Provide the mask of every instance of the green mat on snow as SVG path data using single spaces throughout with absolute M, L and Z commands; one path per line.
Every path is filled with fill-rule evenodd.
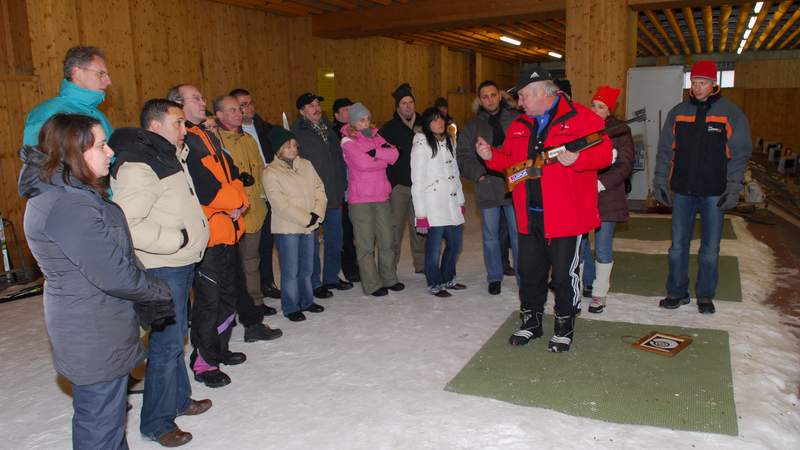
M 668 256 L 664 254 L 649 254 L 615 251 L 613 255 L 614 261 L 614 269 L 611 276 L 610 295 L 615 292 L 645 296 L 666 296 L 665 286 L 668 274 Z M 735 301 L 739 303 L 742 299 L 741 284 L 737 256 L 721 256 L 719 258 L 719 278 L 716 293 L 715 300 Z M 689 261 L 689 289 L 694 303 L 695 298 L 694 283 L 696 279 L 698 263 L 698 255 L 691 254 Z
M 511 347 L 506 340 L 519 326 L 518 313 L 513 313 L 444 389 L 452 392 L 491 398 L 519 405 L 545 408 L 571 415 L 611 422 L 731 435 L 737 435 L 737 419 L 733 394 L 728 335 L 725 331 L 577 319 L 575 339 L 570 352 L 561 354 L 548 353 L 545 348 L 553 323 L 552 315 L 545 318 L 545 337 L 531 342 L 526 347 Z M 675 357 L 669 357 L 634 349 L 630 344 L 653 331 L 692 336 L 694 341 Z
M 633 239 L 653 241 L 662 240 L 671 241 L 671 219 L 667 217 L 663 218 L 647 217 L 632 217 L 626 222 L 618 223 L 615 232 L 615 238 L 624 239 Z M 722 234 L 722 239 L 737 239 L 730 219 L 724 219 Z M 700 239 L 700 220 L 698 215 L 695 221 L 693 234 L 693 238 Z

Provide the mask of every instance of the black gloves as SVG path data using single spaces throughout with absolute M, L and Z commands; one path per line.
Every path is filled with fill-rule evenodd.
M 140 303 L 138 302 L 134 304 L 134 309 L 137 314 L 138 320 L 142 328 L 146 329 L 149 328 L 153 331 L 161 331 L 169 325 L 175 323 L 175 312 L 172 300 L 159 300 L 157 301 L 146 302 Z
M 670 190 L 668 186 L 665 178 L 656 176 L 654 179 L 653 188 L 655 199 L 660 203 L 666 206 L 670 206 L 672 203 L 670 195 Z
M 319 217 L 316 213 L 312 212 L 310 213 L 311 217 L 309 224 L 305 227 L 307 228 L 311 227 L 316 224 L 319 218 Z
M 181 232 L 183 241 L 179 249 L 182 249 L 188 245 L 189 239 L 188 233 L 186 229 L 182 227 Z
M 247 172 L 240 172 L 240 173 L 239 177 L 245 187 L 247 187 L 251 186 L 255 184 L 255 180 L 253 176 Z
M 366 152 L 369 155 L 374 158 L 376 155 L 376 149 L 372 149 Z

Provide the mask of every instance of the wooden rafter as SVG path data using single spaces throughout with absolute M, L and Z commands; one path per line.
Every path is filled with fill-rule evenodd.
M 440 37 L 435 37 L 422 33 L 417 33 L 413 34 L 396 34 L 391 37 L 411 43 L 417 42 L 429 45 L 443 45 L 450 48 L 463 49 L 468 48 L 463 43 L 458 44 L 448 39 L 444 39 Z M 481 52 L 496 58 L 506 60 L 518 58 L 511 53 L 499 52 L 489 49 L 481 49 Z
M 644 34 L 658 49 L 662 55 L 666 56 L 670 54 L 667 51 L 654 35 L 649 31 L 640 18 L 637 18 L 637 26 L 640 32 Z
M 644 49 L 649 55 L 654 56 L 659 56 L 658 52 L 651 46 L 640 36 L 637 41 L 638 41 L 638 45 L 637 48 L 640 47 Z
M 749 19 L 749 14 L 753 7 L 753 3 L 745 3 L 740 7 L 739 12 L 737 24 L 732 47 L 731 52 L 738 48 Z
M 694 47 L 695 53 L 699 54 L 703 52 L 702 51 L 698 34 L 694 17 L 693 10 L 689 7 L 683 7 L 682 10 L 684 17 L 684 19 L 688 26 Z
M 369 0 L 370 2 L 379 4 L 385 6 L 389 5 L 393 2 L 390 0 Z
M 772 49 L 782 36 L 788 32 L 791 28 L 800 18 L 800 8 L 798 8 L 786 22 L 783 26 L 767 45 L 768 50 Z M 800 30 L 799 26 L 798 29 L 788 38 L 782 42 L 779 48 L 783 48 L 787 43 L 791 41 L 792 37 L 797 35 Z
M 687 44 L 684 34 L 677 21 L 674 14 L 671 9 L 665 9 L 664 13 L 667 18 L 668 22 L 672 28 L 676 36 L 677 36 L 685 54 L 687 55 L 691 53 Z
M 656 15 L 653 11 L 647 10 L 649 11 L 644 11 L 644 13 L 655 28 L 658 33 L 663 37 L 665 41 L 672 51 L 672 54 L 678 54 L 680 53 L 670 38 L 666 30 L 658 19 Z
M 729 31 L 729 20 L 732 13 L 732 6 L 728 5 L 724 5 L 720 8 L 719 23 L 720 34 L 719 51 L 724 53 L 727 47 L 727 43 Z
M 340 8 L 351 10 L 355 9 L 359 6 L 353 1 L 343 0 L 320 0 L 321 3 L 324 3 L 339 7 Z
M 790 1 L 784 1 L 779 4 L 775 12 L 763 32 L 759 35 L 758 39 L 755 44 L 755 48 L 759 49 L 765 42 L 768 37 L 786 13 L 791 5 L 792 5 L 793 1 L 789 0 Z
M 460 36 L 452 36 L 447 32 L 439 31 L 434 33 L 420 33 L 424 36 L 434 39 L 438 39 L 440 42 L 445 44 L 454 48 L 465 48 L 480 49 L 482 53 L 504 55 L 506 58 L 511 57 L 522 59 L 526 57 L 512 49 L 507 49 L 494 45 L 489 45 L 483 42 L 474 40 Z M 471 45 L 464 45 L 469 41 Z
M 295 5 L 303 7 L 319 9 L 322 13 L 329 12 L 334 12 L 342 9 L 335 5 L 331 5 L 324 2 L 317 1 L 313 0 L 292 0 L 291 5 Z
M 750 35 L 746 41 L 744 48 L 746 50 L 748 49 L 755 39 L 756 35 L 762 24 L 768 15 L 770 9 L 772 5 L 772 1 L 765 1 L 763 5 L 762 9 L 758 14 L 757 19 L 753 28 Z
M 551 47 L 557 50 L 564 50 L 564 41 L 554 39 L 548 36 L 533 32 L 529 28 L 514 24 L 516 25 L 508 25 L 493 26 L 496 28 L 503 31 L 508 31 L 515 30 L 534 42 L 541 44 L 544 47 Z
M 784 47 L 796 37 L 800 34 L 800 27 L 797 29 L 786 39 L 781 47 L 782 48 Z M 800 40 L 798 40 L 798 42 L 794 44 L 791 48 L 795 48 L 799 46 L 800 44 Z
M 714 49 L 713 36 L 714 36 L 713 29 L 713 12 L 711 6 L 706 5 L 702 9 L 702 17 L 703 21 L 704 33 L 706 40 L 706 53 L 713 53 Z
M 499 40 L 500 35 L 495 33 L 488 33 L 481 30 L 465 30 L 458 33 L 460 36 L 480 42 L 488 45 L 501 46 L 505 47 L 511 44 L 506 44 Z M 535 57 L 542 57 L 547 54 L 546 50 L 537 49 L 523 46 L 511 46 L 510 49 L 515 52 Z

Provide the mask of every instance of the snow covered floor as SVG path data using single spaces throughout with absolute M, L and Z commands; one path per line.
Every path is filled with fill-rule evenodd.
M 234 330 L 231 349 L 245 352 L 249 358 L 244 365 L 224 368 L 234 382 L 225 388 L 211 390 L 193 382 L 194 398 L 212 398 L 215 406 L 203 416 L 178 418 L 178 425 L 195 436 L 186 449 L 561 449 L 612 448 L 689 449 L 800 449 L 800 413 L 797 384 L 800 379 L 800 347 L 776 312 L 760 304 L 780 277 L 768 248 L 750 237 L 740 219 L 734 218 L 738 241 L 724 241 L 722 253 L 739 256 L 745 302 L 717 302 L 717 315 L 700 316 L 693 304 L 671 312 L 657 308 L 657 299 L 612 294 L 606 313 L 585 318 L 722 329 L 729 331 L 739 435 L 734 437 L 610 423 L 565 415 L 557 412 L 446 392 L 442 389 L 518 305 L 514 280 L 506 277 L 502 296 L 486 295 L 479 218 L 472 210 L 466 229 L 465 248 L 459 263 L 459 279 L 470 287 L 448 299 L 438 299 L 424 293 L 424 277 L 413 274 L 405 245 L 399 276 L 408 289 L 379 300 L 362 295 L 360 286 L 321 302 L 328 310 L 295 324 L 280 316 L 266 319 L 269 324 L 284 329 L 284 337 L 274 342 L 244 344 L 241 326 Z M 53 369 L 42 314 L 40 297 L 0 305 L 0 406 L 0 449 L 61 449 L 70 448 L 71 400 Z M 128 415 L 128 442 L 132 449 L 160 449 L 159 444 L 143 440 L 138 431 L 141 396 L 130 396 L 134 408 Z M 615 249 L 665 254 L 666 243 L 618 240 Z M 580 345 L 581 329 L 576 329 L 576 345 Z M 545 345 L 540 339 L 530 345 Z

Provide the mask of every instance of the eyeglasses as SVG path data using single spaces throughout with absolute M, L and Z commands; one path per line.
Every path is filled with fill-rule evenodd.
M 184 100 L 192 100 L 198 102 L 205 102 L 205 100 L 203 96 L 201 95 L 193 95 L 195 96 L 185 97 Z
M 101 80 L 104 79 L 110 78 L 109 73 L 103 70 L 99 70 L 87 67 L 80 67 L 81 69 L 96 73 L 98 78 Z

